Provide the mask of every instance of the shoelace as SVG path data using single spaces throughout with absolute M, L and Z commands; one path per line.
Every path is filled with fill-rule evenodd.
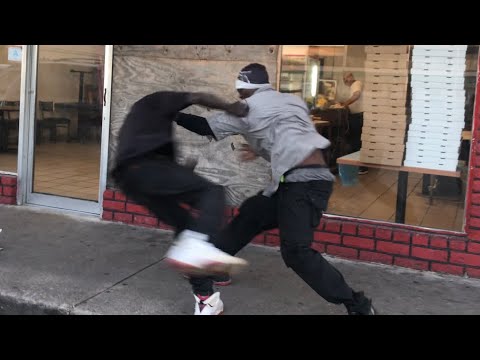
M 204 311 L 203 310 L 207 305 L 211 307 L 213 307 L 212 305 L 208 303 L 203 303 L 209 298 L 202 299 L 200 296 L 199 298 L 199 307 L 200 311 Z

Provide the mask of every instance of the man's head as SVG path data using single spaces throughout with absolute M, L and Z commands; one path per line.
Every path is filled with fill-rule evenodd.
M 245 99 L 253 95 L 255 91 L 264 86 L 269 84 L 269 78 L 268 73 L 265 66 L 257 63 L 252 63 L 243 68 L 240 72 L 236 81 L 236 88 L 239 94 L 241 99 Z
M 350 87 L 355 81 L 355 80 L 354 76 L 352 72 L 346 72 L 343 77 L 343 80 L 345 85 Z

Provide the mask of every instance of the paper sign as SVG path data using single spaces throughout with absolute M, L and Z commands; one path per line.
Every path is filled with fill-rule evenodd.
M 20 47 L 9 47 L 8 50 L 8 61 L 12 61 L 21 62 L 22 58 L 22 48 Z

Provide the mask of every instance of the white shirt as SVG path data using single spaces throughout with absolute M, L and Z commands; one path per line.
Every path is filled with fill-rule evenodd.
M 359 92 L 360 92 L 360 97 L 353 103 L 349 105 L 349 109 L 352 114 L 361 113 L 363 112 L 363 93 L 362 95 L 363 86 L 362 82 L 357 80 L 350 87 L 350 97 L 352 97 L 354 93 Z

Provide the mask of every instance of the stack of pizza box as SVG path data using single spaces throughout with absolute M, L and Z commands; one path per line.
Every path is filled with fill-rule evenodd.
M 366 46 L 366 57 L 365 68 L 366 74 L 363 94 L 364 120 L 362 131 L 362 146 L 360 152 L 360 161 L 366 163 L 396 166 L 401 166 L 403 161 L 405 148 L 405 137 L 409 112 L 407 101 L 410 55 L 410 45 L 382 45 L 380 46 Z
M 411 123 L 409 127 L 404 166 L 449 171 L 457 170 L 459 152 L 461 143 L 462 131 L 465 125 L 465 104 L 466 100 L 465 85 L 465 74 L 467 45 L 415 45 L 412 52 L 411 88 L 412 92 L 411 109 Z

